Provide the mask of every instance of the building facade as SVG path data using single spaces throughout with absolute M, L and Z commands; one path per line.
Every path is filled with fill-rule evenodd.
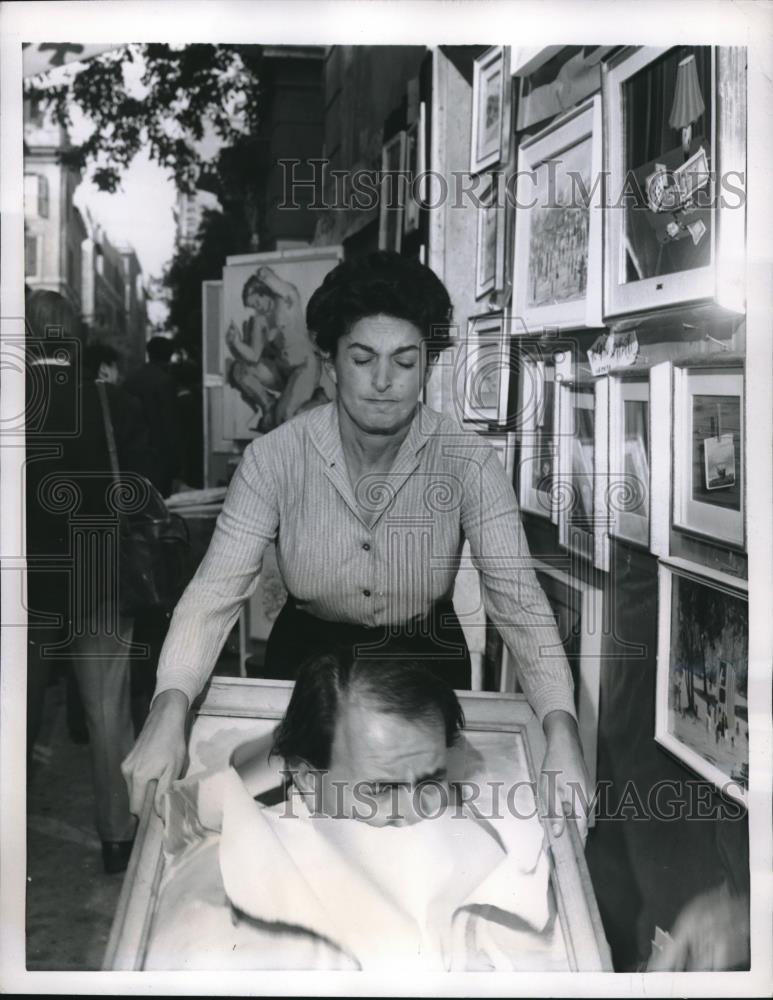
M 24 107 L 25 282 L 29 289 L 50 289 L 65 296 L 82 319 L 86 336 L 110 343 L 120 351 L 125 369 L 129 371 L 143 364 L 147 334 L 147 302 L 141 266 L 134 250 L 130 246 L 113 244 L 103 226 L 86 211 L 84 216 L 74 202 L 74 195 L 81 181 L 81 172 L 60 162 L 60 153 L 70 145 L 67 130 L 39 112 L 29 99 Z
M 59 163 L 59 152 L 70 143 L 65 129 L 40 113 L 28 100 L 25 104 L 24 139 L 25 282 L 30 289 L 43 288 L 54 290 L 64 295 L 79 313 L 82 307 L 83 266 L 81 245 L 87 234 L 83 218 L 73 202 L 73 195 L 81 180 L 80 171 Z

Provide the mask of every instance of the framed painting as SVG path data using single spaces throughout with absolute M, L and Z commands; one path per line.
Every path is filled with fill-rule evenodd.
M 557 470 L 557 438 L 556 431 L 558 402 L 556 393 L 555 368 L 553 361 L 533 358 L 523 358 L 520 363 L 519 380 L 519 413 L 520 449 L 518 491 L 519 504 L 522 510 L 552 519 L 555 496 L 554 481 Z
M 327 274 L 343 257 L 341 246 L 330 246 L 227 257 L 223 273 L 222 322 L 220 344 L 221 371 L 223 378 L 223 438 L 236 441 L 248 441 L 269 431 L 294 415 L 300 405 L 306 408 L 334 399 L 334 385 L 325 372 L 305 324 L 305 311 L 308 300 Z M 275 361 L 290 337 L 294 338 L 293 351 L 307 357 L 315 375 L 303 400 L 288 394 L 294 386 Z
M 745 498 L 743 414 L 744 410 L 744 378 L 742 369 L 730 370 L 674 368 L 674 458 L 673 527 L 709 537 L 715 541 L 742 548 L 745 540 Z
M 556 490 L 558 507 L 559 544 L 587 560 L 599 569 L 607 571 L 609 555 L 608 534 L 609 514 L 607 500 L 608 468 L 608 379 L 602 378 L 593 383 L 562 383 L 559 392 L 559 484 Z
M 504 241 L 505 215 L 504 206 L 499 204 L 497 184 L 495 178 L 490 177 L 482 190 L 478 209 L 476 263 L 476 299 L 502 290 L 504 283 L 504 267 L 505 245 Z
M 510 341 L 504 330 L 504 318 L 502 312 L 474 316 L 469 319 L 467 339 L 462 342 L 458 362 L 458 376 L 456 380 L 456 398 L 461 401 L 461 417 L 463 423 L 499 427 L 507 425 L 510 372 Z
M 405 156 L 406 182 L 405 203 L 403 226 L 405 235 L 419 230 L 421 209 L 425 199 L 426 169 L 426 103 L 422 101 L 419 105 L 417 118 L 405 131 Z
M 234 440 L 224 436 L 224 382 L 221 353 L 223 293 L 223 281 L 202 281 L 202 356 L 204 368 L 203 375 L 203 429 L 204 451 L 204 487 L 216 485 L 212 480 L 213 466 L 210 453 L 233 454 L 235 447 Z
M 610 378 L 609 467 L 609 484 L 607 490 L 610 534 L 618 538 L 649 547 L 650 501 L 650 391 L 649 380 L 645 378 L 626 378 L 614 376 Z
M 713 299 L 720 305 L 739 312 L 744 311 L 746 86 L 746 50 L 711 46 L 629 48 L 603 68 L 603 88 L 607 135 L 605 173 L 608 180 L 605 245 L 605 317 L 704 299 Z
M 380 207 L 379 222 L 379 249 L 399 252 L 401 247 L 406 198 L 404 173 L 406 168 L 406 134 L 403 129 L 384 144 L 382 151 L 382 160 L 379 203 Z
M 513 285 L 514 310 L 528 329 L 593 327 L 601 325 L 602 299 L 602 275 L 601 146 L 601 98 L 597 97 L 562 116 L 541 132 L 521 143 L 519 147 Z
M 659 561 L 659 613 L 655 740 L 688 767 L 716 785 L 726 795 L 744 804 L 747 800 L 749 756 L 748 667 L 748 588 L 745 581 L 712 570 L 696 573 L 692 563 L 674 559 Z
M 472 107 L 472 139 L 470 173 L 479 173 L 506 161 L 508 156 L 511 113 L 511 82 L 509 64 L 509 47 L 496 46 L 488 49 L 475 60 L 473 68 Z

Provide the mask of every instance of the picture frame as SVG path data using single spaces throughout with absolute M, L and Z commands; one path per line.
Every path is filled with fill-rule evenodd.
M 673 445 L 673 366 L 671 361 L 665 360 L 653 365 L 649 370 L 650 400 L 650 482 L 659 488 L 650 490 L 650 509 L 649 548 L 653 555 L 667 558 L 670 554 L 672 489 Z
M 594 382 L 576 381 L 562 382 L 559 391 L 559 463 L 558 510 L 559 545 L 576 554 L 600 570 L 607 571 L 609 567 L 609 514 L 607 500 L 607 488 L 609 479 L 608 446 L 609 379 L 601 378 Z
M 407 174 L 407 188 L 405 196 L 405 206 L 403 224 L 403 231 L 407 235 L 418 230 L 420 226 L 421 210 L 425 200 L 426 175 L 426 102 L 420 101 L 417 118 L 405 131 L 405 167 Z
M 603 621 L 603 590 L 593 578 L 593 571 L 587 565 L 578 572 L 569 572 L 566 559 L 551 561 L 539 559 L 533 561 L 533 567 L 551 606 L 573 677 L 580 741 L 589 777 L 591 788 L 595 786 L 598 762 L 598 736 L 602 648 L 604 628 Z M 516 692 L 520 690 L 516 666 L 506 646 L 502 645 L 501 692 Z M 591 814 L 590 826 L 595 820 Z
M 492 176 L 487 179 L 480 196 L 480 202 L 477 212 L 476 277 L 475 298 L 479 299 L 486 295 L 502 291 L 504 286 L 505 228 L 505 215 L 504 206 L 499 203 L 496 178 Z
M 682 763 L 718 787 L 724 794 L 745 805 L 748 793 L 748 586 L 746 581 L 718 571 L 704 569 L 680 559 L 659 560 L 659 612 L 655 728 L 655 741 Z
M 570 329 L 598 327 L 602 321 L 602 212 L 601 208 L 602 134 L 601 100 L 598 95 L 553 121 L 546 129 L 520 143 L 518 154 L 518 178 L 515 217 L 515 251 L 513 257 L 513 292 L 514 310 L 530 332 L 546 328 Z M 549 204 L 554 198 L 559 204 Z
M 467 336 L 460 346 L 456 398 L 461 400 L 461 418 L 463 423 L 492 428 L 499 428 L 507 426 L 510 376 L 510 340 L 506 333 L 503 312 L 496 312 L 469 317 Z
M 745 545 L 745 493 L 744 376 L 742 368 L 718 369 L 674 367 L 673 488 L 672 522 L 674 527 L 742 550 Z
M 204 487 L 215 485 L 211 481 L 211 454 L 231 454 L 234 450 L 234 441 L 224 435 L 224 396 L 225 388 L 221 357 L 223 294 L 223 280 L 202 281 L 202 313 L 203 407 Z
M 248 282 L 255 279 L 261 270 L 265 271 L 273 289 L 261 298 L 278 302 L 280 293 L 288 303 L 287 307 L 305 328 L 305 311 L 309 298 L 330 270 L 343 259 L 343 249 L 339 244 L 325 247 L 309 247 L 252 254 L 228 256 L 222 274 L 222 312 L 220 346 L 220 369 L 223 380 L 223 439 L 235 441 L 248 441 L 262 434 L 264 410 L 269 412 L 278 395 L 274 388 L 265 386 L 260 371 L 260 358 L 255 356 L 256 346 L 262 342 L 260 332 L 265 325 L 269 333 L 274 328 L 276 304 L 249 306 L 244 302 L 244 291 Z M 319 397 L 335 398 L 335 386 L 321 364 L 317 386 Z
M 606 203 L 617 208 L 605 212 L 604 316 L 609 317 L 707 299 L 736 312 L 744 312 L 746 85 L 745 50 L 720 46 L 630 48 L 602 67 L 602 89 L 606 118 L 605 174 L 608 180 Z M 637 127 L 645 119 L 648 129 Z
M 519 366 L 519 423 L 520 451 L 518 467 L 518 499 L 521 510 L 551 519 L 556 515 L 556 494 L 554 486 L 558 471 L 558 441 L 557 428 L 558 402 L 555 364 L 551 358 L 522 357 Z
M 650 444 L 652 437 L 650 427 L 650 379 L 646 376 L 633 378 L 610 376 L 609 467 L 609 480 L 607 498 L 610 515 L 609 530 L 612 536 L 648 548 L 650 540 Z
M 379 199 L 379 249 L 400 252 L 402 243 L 403 223 L 406 201 L 404 174 L 406 167 L 406 131 L 401 130 L 385 143 L 382 149 L 382 157 Z
M 497 433 L 487 434 L 484 439 L 495 451 L 507 475 L 509 482 L 513 481 L 515 463 L 516 435 L 511 432 L 505 432 L 503 433 Z
M 511 114 L 510 46 L 492 46 L 474 60 L 472 94 L 472 126 L 470 172 L 476 174 L 507 161 L 508 156 Z

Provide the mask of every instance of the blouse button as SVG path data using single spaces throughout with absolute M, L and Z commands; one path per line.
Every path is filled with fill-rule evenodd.
M 366 597 L 370 597 L 371 595 L 371 591 L 368 589 L 364 589 L 363 591 L 363 595 Z
M 364 542 L 362 545 L 363 550 L 368 551 L 370 550 L 370 545 L 368 542 Z

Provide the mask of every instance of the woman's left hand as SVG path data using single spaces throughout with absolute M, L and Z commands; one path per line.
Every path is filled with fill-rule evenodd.
M 565 711 L 554 711 L 547 714 L 543 723 L 547 744 L 540 776 L 540 797 L 554 836 L 560 836 L 565 827 L 565 814 L 575 818 L 583 842 L 587 836 L 589 795 L 593 793 L 589 788 L 589 777 L 583 757 L 576 720 Z

